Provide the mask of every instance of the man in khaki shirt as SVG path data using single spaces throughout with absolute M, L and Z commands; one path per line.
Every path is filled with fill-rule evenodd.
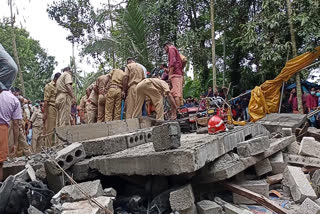
M 122 96 L 127 98 L 126 99 L 126 119 L 129 119 L 133 117 L 133 112 L 136 105 L 135 103 L 136 101 L 136 88 L 137 84 L 141 82 L 145 77 L 144 72 L 142 66 L 136 63 L 133 59 L 134 58 L 128 58 L 127 61 L 127 65 L 125 69 L 125 75 L 123 81 L 123 89 Z
M 56 73 L 54 76 L 53 80 L 45 86 L 44 91 L 44 107 L 43 105 L 44 111 L 43 116 L 44 128 L 44 132 L 43 134 L 45 135 L 53 131 L 56 126 L 56 116 L 57 114 L 55 105 L 56 95 L 56 83 L 58 79 L 61 75 L 61 73 Z M 46 147 L 50 147 L 54 145 L 54 135 L 52 132 L 52 134 L 46 137 L 45 140 Z
M 107 79 L 105 88 L 107 89 L 106 99 L 105 114 L 105 121 L 120 120 L 121 118 L 121 101 L 122 101 L 121 97 L 123 85 L 123 79 L 125 75 L 124 71 L 119 69 L 114 69 L 107 75 L 109 79 Z
M 34 111 L 31 117 L 30 122 L 28 127 L 28 131 L 31 127 L 32 124 L 32 141 L 31 143 L 32 149 L 34 153 L 38 153 L 42 151 L 41 147 L 44 146 L 43 143 L 43 139 L 38 141 L 38 137 L 43 133 L 43 105 L 41 102 L 40 106 L 41 107 Z M 37 102 L 36 107 L 38 107 L 39 105 Z
M 90 93 L 89 97 L 86 104 L 87 118 L 88 124 L 92 123 L 96 123 L 97 121 L 98 103 L 98 89 L 96 85 L 96 83 L 92 83 L 94 84 L 90 85 L 88 89 Z
M 66 126 L 70 125 L 70 123 L 71 107 L 72 103 L 76 103 L 76 100 L 73 92 L 72 85 L 73 80 L 72 79 L 72 75 L 70 67 L 67 67 L 63 69 L 63 73 L 57 81 L 56 85 L 57 93 L 55 102 L 55 106 L 57 111 L 57 127 Z
M 105 92 L 105 88 L 107 79 L 107 75 L 102 75 L 97 78 L 96 83 L 98 90 L 98 110 L 97 121 L 100 122 L 104 122 L 105 120 L 105 107 L 106 103 Z
M 173 97 L 170 92 L 170 90 L 168 84 L 164 81 L 160 79 L 156 78 L 147 78 L 149 79 L 145 79 L 138 84 L 136 88 L 137 92 L 137 99 L 135 107 L 133 114 L 133 117 L 138 117 L 142 115 L 142 107 L 145 100 L 146 96 L 150 97 L 151 100 L 155 108 L 156 114 L 156 119 L 159 120 L 164 120 L 163 100 L 163 96 L 167 96 L 171 105 L 172 109 L 172 111 L 176 111 L 176 106 L 175 101 Z

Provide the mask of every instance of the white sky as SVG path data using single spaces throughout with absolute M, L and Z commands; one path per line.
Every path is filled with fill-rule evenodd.
M 44 48 L 48 53 L 50 55 L 54 56 L 58 64 L 56 67 L 54 72 L 60 72 L 62 68 L 66 67 L 70 61 L 70 57 L 72 54 L 72 44 L 65 39 L 69 35 L 68 31 L 57 24 L 56 21 L 50 19 L 46 10 L 48 4 L 50 4 L 55 0 L 14 0 L 15 5 L 18 9 L 19 14 L 17 17 L 16 26 L 23 26 L 30 34 L 32 38 L 39 41 L 42 48 Z M 78 55 L 79 51 L 76 47 L 75 54 L 77 63 L 77 67 L 86 72 L 91 72 L 97 70 L 91 66 L 93 65 L 88 65 L 84 59 L 81 63 Z M 10 9 L 7 0 L 0 0 L 0 18 L 10 16 Z M 99 6 L 100 2 L 105 2 L 102 0 L 92 0 L 94 6 Z M 1 43 L 1 37 L 0 40 Z

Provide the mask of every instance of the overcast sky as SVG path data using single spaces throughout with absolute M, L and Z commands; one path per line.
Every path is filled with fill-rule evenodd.
M 50 4 L 55 0 L 14 0 L 15 5 L 18 9 L 19 14 L 17 17 L 16 27 L 22 25 L 30 34 L 32 38 L 39 41 L 42 48 L 44 48 L 48 53 L 50 55 L 54 56 L 58 64 L 56 67 L 55 72 L 60 72 L 62 68 L 68 65 L 72 54 L 72 44 L 65 39 L 69 34 L 67 30 L 58 25 L 55 21 L 50 19 L 46 11 L 48 4 Z M 10 9 L 7 0 L 0 0 L 0 18 L 10 16 Z M 79 62 L 80 58 L 81 57 L 77 57 L 79 50 L 76 49 L 76 54 L 77 63 L 78 67 L 87 72 L 95 71 L 95 68 L 85 62 Z M 94 6 L 98 7 L 103 0 L 94 0 Z

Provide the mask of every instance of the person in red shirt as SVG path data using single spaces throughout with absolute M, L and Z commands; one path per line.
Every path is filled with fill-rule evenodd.
M 168 55 L 168 70 L 167 68 L 169 79 L 170 80 L 172 86 L 171 93 L 174 98 L 177 107 L 180 107 L 183 90 L 182 91 L 183 77 L 182 79 L 183 71 L 183 66 L 179 51 L 178 51 L 176 47 L 171 44 L 170 42 L 166 42 L 163 47 Z M 176 119 L 176 114 L 173 113 L 175 111 L 172 111 L 173 115 L 171 119 Z
M 312 112 L 311 111 L 316 109 L 318 105 L 318 97 L 317 99 L 315 88 L 311 88 L 310 93 L 307 97 L 307 102 L 306 104 L 308 109 L 308 113 Z

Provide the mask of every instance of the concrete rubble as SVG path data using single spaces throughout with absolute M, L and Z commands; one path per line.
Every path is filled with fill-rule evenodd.
M 236 127 L 228 131 L 213 135 L 204 132 L 200 134 L 194 133 L 182 134 L 178 123 L 158 121 L 147 117 L 103 123 L 90 124 L 60 128 L 56 128 L 56 135 L 62 143 L 41 153 L 10 160 L 4 163 L 4 176 L 16 175 L 18 181 L 40 181 L 48 185 L 49 189 L 55 192 L 51 198 L 49 207 L 43 208 L 36 205 L 28 206 L 30 213 L 57 213 L 61 214 L 86 213 L 92 214 L 105 213 L 143 213 L 160 214 L 174 213 L 187 214 L 234 214 L 245 214 L 256 213 L 256 209 L 267 209 L 276 213 L 275 209 L 284 209 L 286 213 L 320 213 L 320 155 L 320 130 L 309 128 L 298 142 L 295 133 L 299 133 L 306 120 L 306 115 L 280 114 L 269 114 L 258 122 Z M 56 165 L 56 163 L 79 184 L 74 185 Z M 225 184 L 234 184 L 238 189 L 227 188 Z M 88 197 L 99 203 L 102 207 L 88 201 Z

